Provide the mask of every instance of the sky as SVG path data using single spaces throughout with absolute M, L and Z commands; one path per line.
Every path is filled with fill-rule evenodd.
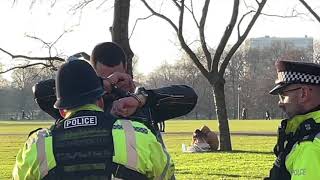
M 82 51 L 86 51 L 89 55 L 94 46 L 98 43 L 106 41 L 111 41 L 111 36 L 108 29 L 112 25 L 113 17 L 113 1 L 96 0 L 81 11 L 74 11 L 70 10 L 72 6 L 76 4 L 77 0 L 57 0 L 56 4 L 52 7 L 49 0 L 45 1 L 39 0 L 30 8 L 30 2 L 33 0 L 19 0 L 13 6 L 12 1 L 0 1 L 0 14 L 1 20 L 0 47 L 14 54 L 22 54 L 32 56 L 48 56 L 48 51 L 41 42 L 27 37 L 26 35 L 38 37 L 47 42 L 54 42 L 64 31 L 68 31 L 56 44 L 57 52 L 66 56 Z M 164 62 L 173 63 L 183 54 L 173 29 L 164 21 L 156 17 L 152 17 L 137 24 L 130 39 L 130 44 L 132 49 L 139 60 L 137 66 L 137 71 L 146 74 L 152 71 Z M 302 5 L 299 4 L 298 0 L 268 0 L 263 12 L 269 14 L 286 15 L 290 15 L 293 8 L 302 13 L 306 14 L 296 18 L 279 18 L 267 16 L 260 16 L 257 22 L 249 34 L 248 38 L 257 37 L 262 37 L 267 35 L 278 37 L 303 37 L 306 35 L 320 40 L 320 23 L 315 20 Z M 210 47 L 216 47 L 231 16 L 232 4 L 233 0 L 212 0 L 209 9 L 205 32 L 207 42 Z M 129 28 L 131 33 L 136 19 L 150 15 L 149 11 L 145 8 L 139 0 L 131 0 L 131 4 Z M 168 0 L 164 0 L 162 5 L 160 0 L 153 0 L 151 4 L 156 10 L 159 10 L 172 18 L 174 22 L 177 22 L 177 12 L 173 4 Z M 199 38 L 194 24 L 191 18 L 185 20 L 184 34 L 187 42 L 190 43 Z M 13 63 L 8 56 L 0 52 L 0 62 L 5 65 L 4 69 L 12 67 Z M 245 5 L 252 5 L 256 0 L 242 0 L 240 3 L 240 15 L 246 12 Z M 197 19 L 200 19 L 201 7 L 204 0 L 195 0 L 194 5 Z M 306 0 L 320 15 L 320 1 L 316 0 Z M 235 28 L 234 34 L 228 43 L 231 44 L 236 40 Z M 4 74 L 7 78 L 11 74 Z

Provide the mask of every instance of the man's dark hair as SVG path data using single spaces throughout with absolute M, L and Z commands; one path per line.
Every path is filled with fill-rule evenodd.
M 98 62 L 102 64 L 107 66 L 112 67 L 119 65 L 121 62 L 125 68 L 126 66 L 127 58 L 125 53 L 123 49 L 117 44 L 113 42 L 104 42 L 95 46 L 92 52 L 90 60 L 91 64 L 95 67 Z

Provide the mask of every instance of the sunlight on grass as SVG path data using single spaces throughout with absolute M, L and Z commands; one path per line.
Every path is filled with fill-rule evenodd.
M 171 135 L 165 135 L 165 141 L 168 149 L 174 160 L 176 167 L 176 173 L 177 179 L 261 179 L 268 175 L 269 170 L 274 160 L 274 156 L 272 153 L 272 149 L 276 140 L 276 137 L 246 136 L 232 136 L 233 152 L 220 152 L 204 153 L 190 154 L 181 152 L 181 143 L 190 144 L 191 136 Z
M 274 156 L 272 152 L 273 147 L 277 137 L 257 136 L 233 136 L 232 139 L 233 152 L 222 152 L 202 153 L 194 154 L 182 153 L 181 148 L 182 143 L 189 145 L 191 141 L 192 132 L 204 124 L 208 125 L 213 130 L 217 130 L 217 121 L 179 121 L 175 120 L 166 122 L 166 129 L 168 133 L 163 136 L 167 147 L 175 163 L 176 169 L 176 179 L 261 179 L 266 176 L 274 160 Z M 23 145 L 29 132 L 39 127 L 49 127 L 53 122 L 48 121 L 43 123 L 38 121 L 33 123 L 31 122 L 26 123 L 16 122 L 0 121 L 0 179 L 11 179 L 11 172 L 15 161 L 15 157 L 18 151 Z M 230 127 L 231 131 L 244 131 L 255 132 L 260 131 L 262 132 L 275 131 L 279 121 L 230 121 Z M 187 132 L 185 133 L 174 133 L 172 132 Z
M 276 132 L 280 121 L 276 120 L 267 120 L 269 121 L 263 120 L 230 120 L 229 123 L 230 131 L 240 131 L 261 132 Z M 179 120 L 169 120 L 171 121 L 166 121 L 166 132 L 193 132 L 196 128 L 200 128 L 203 125 L 207 125 L 211 129 L 215 131 L 218 131 L 218 121 L 214 120 L 183 120 L 185 121 Z

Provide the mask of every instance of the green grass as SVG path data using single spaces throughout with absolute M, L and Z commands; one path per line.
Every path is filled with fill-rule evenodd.
M 173 158 L 176 165 L 176 175 L 177 179 L 261 179 L 268 175 L 269 170 L 274 160 L 274 157 L 271 151 L 277 138 L 275 137 L 249 136 L 232 136 L 233 152 L 222 152 L 204 153 L 190 154 L 181 152 L 181 143 L 190 144 L 191 138 L 190 136 L 173 135 L 169 135 L 165 135 L 165 141 L 168 149 Z
M 229 120 L 229 125 L 230 131 L 239 132 L 243 132 L 247 131 L 252 132 L 276 132 L 280 121 L 276 120 L 267 121 L 265 120 L 231 120 L 230 122 Z M 183 121 L 176 120 L 172 121 L 166 121 L 166 132 L 193 132 L 196 128 L 200 128 L 200 126 L 205 125 L 206 125 L 212 130 L 217 131 L 218 129 L 218 121 L 214 120 L 193 120 Z
M 31 121 L 33 122 L 27 121 L 0 121 L 0 135 L 3 134 L 24 134 L 22 135 L 28 134 L 32 131 L 40 127 L 49 127 L 55 122 L 51 121 L 47 121 L 43 122 L 39 121 Z
M 169 133 L 164 135 L 164 139 L 167 147 L 176 165 L 176 175 L 177 179 L 261 179 L 266 176 L 274 160 L 274 156 L 271 152 L 277 137 L 247 136 L 232 136 L 233 152 L 220 152 L 206 153 L 190 154 L 181 152 L 181 144 L 190 144 L 191 140 L 191 133 L 197 128 L 205 124 L 215 131 L 218 130 L 217 121 L 176 121 L 166 121 L 166 132 L 190 132 L 190 135 L 185 133 L 179 134 Z M 10 179 L 11 173 L 15 160 L 15 156 L 25 141 L 29 132 L 39 127 L 49 127 L 52 123 L 51 121 L 43 122 L 18 122 L 0 121 L 0 179 Z M 279 121 L 257 121 L 252 120 L 248 121 L 230 121 L 230 131 L 267 132 L 275 132 L 277 128 Z

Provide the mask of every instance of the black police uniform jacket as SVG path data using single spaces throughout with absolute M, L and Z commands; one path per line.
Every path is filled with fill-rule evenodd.
M 85 110 L 83 111 L 79 111 L 70 117 L 66 119 L 58 121 L 52 130 L 53 142 L 53 150 L 56 162 L 56 167 L 52 170 L 49 173 L 44 179 L 111 179 L 112 169 L 112 158 L 114 150 L 113 146 L 112 129 L 113 123 L 115 122 L 115 118 L 111 115 L 98 111 L 91 111 Z

